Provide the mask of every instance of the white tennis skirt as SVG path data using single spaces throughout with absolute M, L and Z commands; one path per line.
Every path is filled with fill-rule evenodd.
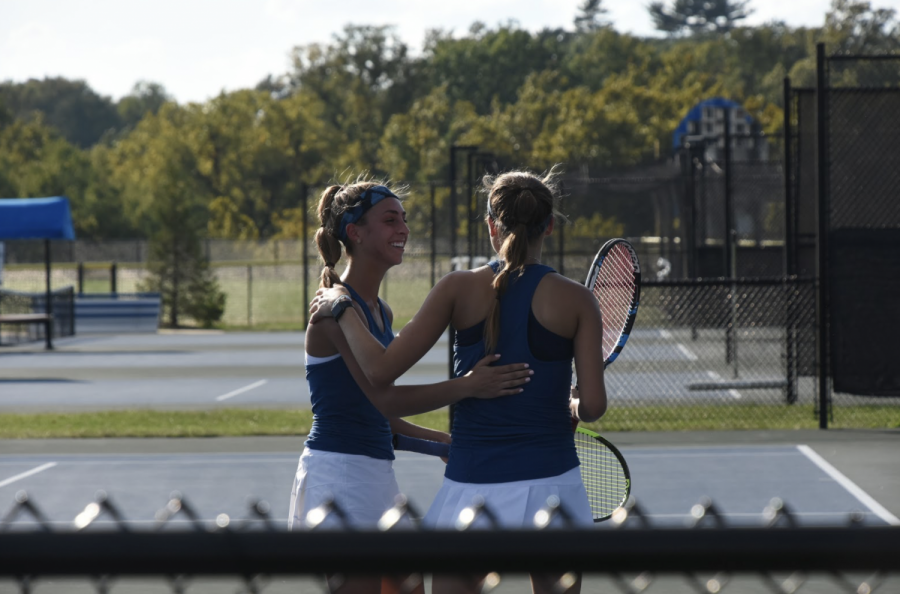
M 288 523 L 288 530 L 300 530 L 304 528 L 307 513 L 330 498 L 346 513 L 350 527 L 362 529 L 374 529 L 383 513 L 395 505 L 395 498 L 400 492 L 394 473 L 391 460 L 377 459 L 366 456 L 338 453 L 305 448 L 300 457 L 292 489 Z M 343 524 L 337 515 L 333 514 L 321 524 L 320 528 L 342 528 Z
M 442 485 L 423 521 L 423 526 L 438 529 L 454 529 L 460 513 L 479 496 L 483 497 L 486 507 L 496 519 L 496 527 L 484 513 L 472 524 L 471 528 L 488 528 L 499 527 L 507 529 L 534 528 L 534 515 L 544 507 L 551 495 L 557 496 L 577 528 L 593 526 L 592 514 L 579 466 L 559 476 L 531 480 L 482 484 L 457 482 L 445 477 Z M 566 527 L 566 522 L 558 515 L 550 526 L 555 527 Z

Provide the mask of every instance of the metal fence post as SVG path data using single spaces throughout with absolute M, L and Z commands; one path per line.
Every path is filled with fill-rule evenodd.
M 558 222 L 558 248 L 559 252 L 558 259 L 558 272 L 561 276 L 565 276 L 564 254 L 565 252 L 565 223 L 561 218 Z M 561 180 L 560 185 L 560 196 L 565 196 L 565 184 Z
M 430 256 L 430 286 L 433 288 L 436 282 L 436 240 L 437 226 L 436 203 L 435 195 L 436 191 L 435 182 L 430 182 L 430 201 L 431 219 Z
M 793 131 L 792 127 L 793 107 L 791 81 L 789 77 L 785 77 L 783 87 L 784 117 L 783 123 L 784 131 L 784 176 L 785 222 L 784 259 L 786 304 L 785 317 L 785 370 L 786 374 L 785 399 L 788 404 L 794 404 L 797 400 L 798 382 L 795 351 L 796 347 L 796 306 L 797 292 L 791 279 L 796 277 L 795 243 L 796 239 L 793 181 Z
M 45 313 L 50 317 L 50 321 L 46 327 L 45 345 L 48 350 L 52 350 L 53 346 L 52 337 L 54 325 L 52 318 L 53 312 L 51 278 L 51 247 L 50 240 L 45 240 L 44 244 L 46 291 L 46 296 Z
M 308 205 L 308 187 L 305 183 L 301 183 L 300 187 L 301 199 L 302 223 L 301 235 L 302 253 L 302 271 L 303 277 L 302 281 L 303 299 L 303 315 L 304 327 L 309 326 L 309 314 L 306 305 L 309 301 L 308 288 L 309 283 L 308 276 L 308 231 L 307 227 Z
M 450 193 L 450 228 L 449 232 L 450 244 L 451 271 L 456 255 L 457 214 L 456 167 L 456 151 L 472 151 L 477 150 L 477 146 L 450 145 L 450 159 L 449 175 Z M 453 379 L 453 345 L 455 341 L 455 331 L 451 324 L 448 328 L 448 378 Z M 452 431 L 454 407 L 455 406 L 451 405 L 449 415 L 449 426 Z
M 725 212 L 724 247 L 725 274 L 733 280 L 737 277 L 736 266 L 736 235 L 734 225 L 734 210 L 732 184 L 731 121 L 730 123 L 731 109 L 726 107 L 723 111 L 724 117 L 724 190 Z M 737 363 L 736 298 L 737 300 L 736 285 L 732 284 L 730 318 L 726 331 L 726 363 L 734 364 L 734 377 L 738 375 Z
M 247 287 L 247 325 L 250 326 L 252 325 L 252 290 L 253 280 L 252 265 L 247 265 L 247 280 L 248 278 Z
M 819 43 L 816 48 L 817 68 L 816 84 L 818 157 L 817 162 L 817 258 L 816 324 L 819 421 L 819 429 L 826 429 L 828 425 L 829 388 L 828 301 L 828 251 L 829 209 L 829 153 L 827 112 L 828 108 L 827 94 L 828 88 L 827 68 L 824 43 Z

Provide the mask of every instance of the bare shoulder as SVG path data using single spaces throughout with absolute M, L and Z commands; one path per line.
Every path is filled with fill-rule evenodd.
M 433 290 L 450 292 L 465 291 L 478 284 L 482 284 L 486 281 L 489 282 L 493 277 L 493 270 L 488 266 L 484 266 L 479 268 L 471 270 L 459 270 L 450 272 L 441 278 L 436 284 Z
M 557 273 L 558 274 L 547 274 L 541 282 L 539 286 L 540 290 L 549 292 L 556 298 L 561 298 L 569 300 L 574 303 L 589 303 L 593 300 L 593 296 L 590 290 L 582 284 Z
M 331 318 L 327 318 L 309 326 L 305 335 L 305 350 L 307 354 L 317 357 L 325 357 L 335 355 L 338 351 L 334 341 L 335 331 L 341 332 L 337 325 Z

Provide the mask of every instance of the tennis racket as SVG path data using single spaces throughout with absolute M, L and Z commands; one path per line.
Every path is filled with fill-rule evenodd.
M 594 521 L 599 522 L 610 518 L 613 512 L 627 501 L 631 490 L 630 472 L 624 458 L 615 446 L 595 432 L 579 427 L 575 433 L 575 444 L 580 463 L 581 473 L 586 490 Z M 449 457 L 450 445 L 396 434 L 393 437 L 394 450 L 415 452 L 445 458 Z
M 609 365 L 616 359 L 626 343 L 636 318 L 639 303 L 641 274 L 638 257 L 630 243 L 623 239 L 613 239 L 604 244 L 598 252 L 588 272 L 585 284 L 598 301 L 603 320 L 602 353 L 605 367 Z

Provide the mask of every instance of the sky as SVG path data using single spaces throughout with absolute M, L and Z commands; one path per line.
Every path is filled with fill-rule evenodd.
M 421 0 L 344 0 L 340 2 L 291 0 L 0 0 L 0 81 L 22 82 L 31 78 L 60 77 L 85 80 L 97 92 L 116 100 L 129 93 L 136 81 L 160 82 L 178 102 L 202 102 L 224 91 L 252 87 L 269 74 L 280 75 L 290 70 L 289 54 L 294 46 L 327 42 L 347 24 L 395 26 L 399 36 L 416 52 L 421 50 L 426 30 L 437 28 L 463 35 L 476 20 L 492 27 L 513 20 L 521 27 L 533 31 L 548 27 L 571 28 L 580 0 L 456 0 L 426 3 Z M 831 0 L 749 0 L 754 13 L 745 22 L 750 25 L 779 20 L 793 26 L 822 26 Z M 604 0 L 614 27 L 619 31 L 644 36 L 656 34 L 646 8 L 649 0 Z M 900 9 L 900 0 L 871 0 L 874 7 Z

